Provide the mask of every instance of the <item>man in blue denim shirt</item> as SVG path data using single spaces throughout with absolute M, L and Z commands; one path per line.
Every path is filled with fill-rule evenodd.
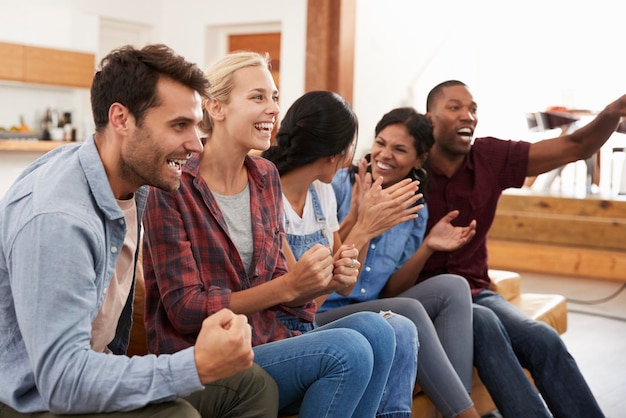
M 206 319 L 195 346 L 170 355 L 125 357 L 130 332 L 141 221 L 150 184 L 169 191 L 178 188 L 182 166 L 192 153 L 203 151 L 196 127 L 202 116 L 202 99 L 208 83 L 201 70 L 163 45 L 149 45 L 140 50 L 125 46 L 107 55 L 93 80 L 91 95 L 96 133 L 83 144 L 67 145 L 45 155 L 26 169 L 0 202 L 0 417 L 25 417 L 34 412 L 87 415 L 107 412 L 127 416 L 221 417 L 276 417 L 279 394 L 273 379 L 252 362 L 251 335 L 246 317 L 224 309 Z

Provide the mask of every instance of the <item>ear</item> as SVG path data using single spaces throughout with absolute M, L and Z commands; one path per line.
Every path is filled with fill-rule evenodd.
M 207 99 L 204 104 L 205 109 L 213 120 L 223 120 L 225 116 L 224 115 L 224 109 L 222 104 L 219 100 L 211 99 Z
M 110 105 L 108 117 L 110 126 L 116 131 L 127 131 L 131 127 L 131 123 L 135 124 L 134 123 L 134 119 L 125 106 L 117 102 Z
M 426 152 L 419 156 L 418 156 L 414 165 L 414 169 L 418 170 L 422 168 L 428 158 L 429 154 L 430 153 Z

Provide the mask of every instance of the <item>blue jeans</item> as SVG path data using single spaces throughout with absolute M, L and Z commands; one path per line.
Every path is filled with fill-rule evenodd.
M 480 377 L 493 399 L 500 413 L 507 418 L 523 418 L 550 417 L 541 398 L 521 369 L 526 368 L 531 374 L 536 385 L 552 415 L 557 418 L 592 418 L 604 416 L 580 371 L 557 332 L 545 323 L 530 318 L 500 295 L 488 290 L 484 290 L 474 298 L 474 361 Z
M 390 310 L 412 321 L 417 329 L 419 340 L 419 348 L 417 381 L 444 417 L 454 417 L 471 407 L 473 403 L 467 392 L 471 389 L 472 363 L 472 311 L 471 296 L 467 282 L 463 277 L 449 274 L 434 277 L 418 284 L 397 297 L 380 299 L 346 305 L 316 314 L 319 323 L 334 320 L 354 312 Z M 408 375 L 401 378 L 407 379 Z
M 322 417 L 375 417 L 390 372 L 396 347 L 394 330 L 384 318 L 377 314 L 366 312 L 353 315 L 315 329 L 302 335 L 254 347 L 255 361 L 272 376 L 277 383 L 279 391 L 279 410 L 282 414 L 298 412 L 299 418 Z M 366 336 L 357 330 L 367 330 Z
M 397 314 L 392 308 L 393 313 L 383 315 L 387 320 L 394 330 L 396 342 L 396 349 L 389 377 L 376 415 L 377 417 L 394 418 L 410 417 L 412 404 L 413 393 L 416 379 L 419 344 L 416 327 L 409 319 Z M 328 325 L 333 324 L 329 321 L 340 321 L 341 325 L 358 331 L 371 343 L 379 338 L 369 324 L 364 324 L 360 321 L 355 321 L 347 312 L 333 320 L 327 319 Z M 282 323 L 290 329 L 299 330 L 304 333 L 318 328 L 317 324 L 304 323 L 300 322 L 294 316 L 280 315 L 280 311 L 277 315 Z M 377 312 L 382 309 L 372 311 Z

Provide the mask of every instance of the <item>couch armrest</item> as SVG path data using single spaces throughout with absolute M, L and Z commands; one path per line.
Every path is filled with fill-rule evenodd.
M 489 269 L 488 273 L 492 283 L 491 286 L 491 290 L 502 295 L 505 299 L 510 301 L 520 296 L 520 283 L 521 279 L 518 273 L 510 271 Z
M 567 304 L 566 299 L 563 295 L 553 294 L 524 293 L 510 301 L 514 305 L 518 307 L 532 318 L 546 323 L 552 327 L 560 334 L 566 333 L 567 327 Z

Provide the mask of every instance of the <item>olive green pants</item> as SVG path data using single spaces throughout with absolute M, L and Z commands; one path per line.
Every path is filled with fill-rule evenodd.
M 75 418 L 100 418 L 104 417 L 119 418 L 164 418 L 168 417 L 187 418 L 276 418 L 278 413 L 278 391 L 275 381 L 262 369 L 254 363 L 253 367 L 228 378 L 205 385 L 205 389 L 173 402 L 154 404 L 132 411 L 94 414 L 66 415 L 57 415 L 49 412 L 27 413 L 20 413 L 6 405 L 0 403 L 0 418 L 53 418 L 61 416 Z

